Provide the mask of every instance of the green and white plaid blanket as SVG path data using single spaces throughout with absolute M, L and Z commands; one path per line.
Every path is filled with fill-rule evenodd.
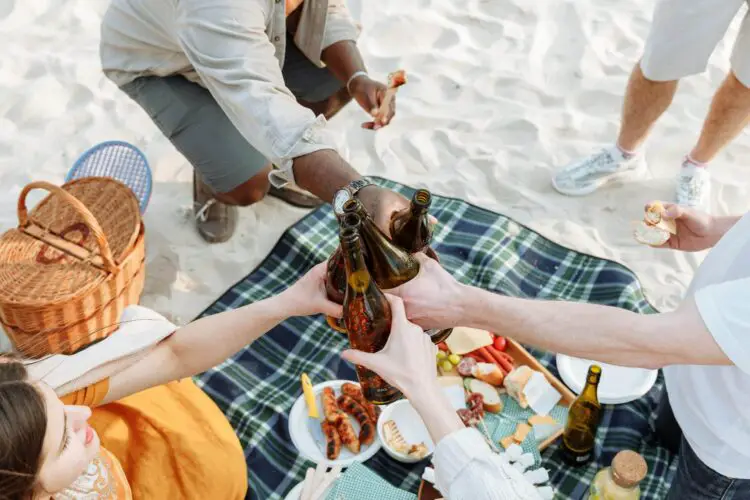
M 195 379 L 227 416 L 246 451 L 250 489 L 248 499 L 281 500 L 303 478 L 305 469 L 313 465 L 298 455 L 288 434 L 287 417 L 301 390 L 298 378 L 303 371 L 309 374 L 314 383 L 336 379 L 357 379 L 352 366 L 340 359 L 339 354 L 347 345 L 346 339 L 329 328 L 321 316 L 288 320 L 229 360 Z M 434 196 L 431 212 L 439 219 L 434 244 L 444 266 L 460 280 L 500 294 L 520 297 L 579 301 L 610 305 L 644 313 L 656 312 L 646 299 L 635 275 L 622 265 L 566 249 L 507 218 L 457 199 Z M 641 453 L 649 464 L 649 475 L 642 485 L 644 499 L 663 499 L 676 467 L 675 457 L 655 444 L 652 434 L 656 405 L 664 385 L 661 376 L 651 392 L 636 402 L 607 408 L 597 437 L 598 460 L 587 468 L 573 469 L 562 465 L 554 445 L 543 453 L 543 465 L 550 471 L 551 481 L 558 493 L 556 498 L 576 500 L 585 497 L 588 485 L 599 468 L 608 465 L 617 451 L 630 448 Z M 284 233 L 267 258 L 248 276 L 237 283 L 202 314 L 209 315 L 236 308 L 280 292 L 333 252 L 338 243 L 336 222 L 329 205 L 312 212 Z M 395 462 L 382 451 L 365 464 L 397 487 L 416 492 L 425 463 L 411 466 Z M 413 189 L 384 179 L 373 180 L 410 198 Z M 554 354 L 531 350 L 555 375 Z

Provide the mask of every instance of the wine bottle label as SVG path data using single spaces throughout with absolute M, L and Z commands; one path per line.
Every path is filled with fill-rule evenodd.
M 575 462 L 579 463 L 583 463 L 589 461 L 592 456 L 592 452 L 588 452 L 582 455 L 579 455 L 574 458 Z

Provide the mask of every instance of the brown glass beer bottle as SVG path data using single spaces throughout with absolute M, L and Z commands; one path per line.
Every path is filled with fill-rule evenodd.
M 357 214 L 361 220 L 360 233 L 366 255 L 366 264 L 374 280 L 379 288 L 388 290 L 399 286 L 416 277 L 419 271 L 419 263 L 407 252 L 395 245 L 377 226 L 358 199 L 350 199 L 343 205 L 344 214 Z
M 329 259 L 327 265 L 327 272 L 325 284 L 328 299 L 338 304 L 343 304 L 346 288 L 346 272 L 343 253 L 340 243 Z M 343 318 L 335 318 L 327 315 L 326 320 L 330 327 L 339 332 L 346 334 L 346 329 Z M 339 233 L 347 225 L 344 216 L 339 218 Z M 349 224 L 356 223 L 356 228 L 359 232 L 360 218 L 350 219 Z
M 432 201 L 430 191 L 421 188 L 414 193 L 409 208 L 394 214 L 391 220 L 390 231 L 393 242 L 411 254 L 424 251 L 427 256 L 439 262 L 439 258 L 437 254 L 430 246 L 432 238 L 432 226 L 429 221 L 428 212 Z M 438 344 L 446 340 L 451 335 L 453 328 L 441 330 L 435 328 L 424 332 L 430 336 L 433 343 Z
M 390 334 L 391 322 L 391 313 L 390 306 L 383 292 L 379 289 L 366 266 L 362 250 L 360 235 L 356 229 L 357 221 L 351 220 L 359 217 L 354 214 L 345 214 L 345 226 L 341 232 L 340 238 L 345 262 L 347 282 L 344 303 L 344 319 L 351 347 L 366 352 L 378 352 L 385 346 Z M 357 375 L 362 388 L 363 395 L 374 404 L 388 404 L 403 397 L 400 391 L 388 383 L 375 373 L 361 366 L 356 366 Z

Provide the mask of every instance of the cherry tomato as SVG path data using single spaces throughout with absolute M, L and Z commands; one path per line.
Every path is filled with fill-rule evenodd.
M 501 352 L 505 350 L 507 346 L 507 342 L 505 337 L 504 337 L 499 336 L 494 338 L 493 344 L 494 348 Z
M 446 352 L 447 352 L 450 350 L 445 342 L 442 342 L 438 344 L 439 351 L 440 350 Z

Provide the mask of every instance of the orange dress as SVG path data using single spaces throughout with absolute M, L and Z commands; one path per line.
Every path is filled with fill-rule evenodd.
M 94 408 L 89 423 L 97 431 L 103 448 L 110 451 L 119 461 L 130 485 L 133 499 L 211 499 L 232 500 L 245 498 L 248 486 L 245 456 L 239 441 L 227 419 L 211 399 L 190 379 L 183 379 L 146 390 L 106 405 Z M 62 398 L 64 403 L 95 407 L 107 395 L 109 380 L 105 380 Z

